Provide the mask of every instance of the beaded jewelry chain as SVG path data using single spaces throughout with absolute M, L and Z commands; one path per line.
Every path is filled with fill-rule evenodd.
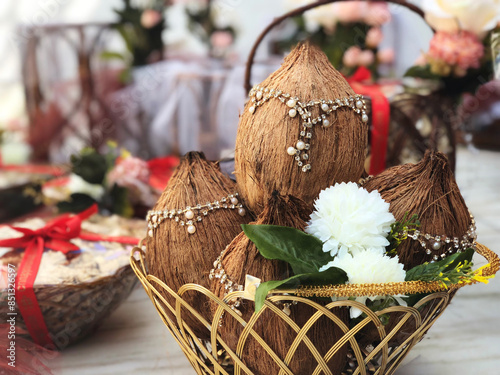
M 461 252 L 471 248 L 475 249 L 477 244 L 476 241 L 477 238 L 475 221 L 474 217 L 470 213 L 471 224 L 465 234 L 461 237 L 450 237 L 446 235 L 433 235 L 426 233 L 422 233 L 418 230 L 408 231 L 404 231 L 399 235 L 403 238 L 407 237 L 415 241 L 419 241 L 423 249 L 429 255 L 441 249 L 445 250 L 438 254 L 433 255 L 433 261 L 444 259 L 446 256 L 455 252 Z
M 294 157 L 299 167 L 301 167 L 303 172 L 307 172 L 311 169 L 310 158 L 308 151 L 310 148 L 310 140 L 312 137 L 312 131 L 313 125 L 320 124 L 326 128 L 332 124 L 326 116 L 339 108 L 346 107 L 361 115 L 361 119 L 363 123 L 367 123 L 369 118 L 366 112 L 366 105 L 362 95 L 357 95 L 340 99 L 330 100 L 312 100 L 308 102 L 302 101 L 297 97 L 293 97 L 287 93 L 283 93 L 281 90 L 265 88 L 256 85 L 249 93 L 251 104 L 248 110 L 251 114 L 255 113 L 257 107 L 262 106 L 264 103 L 272 98 L 276 98 L 290 108 L 288 115 L 293 118 L 300 114 L 303 127 L 300 133 L 299 138 L 294 146 L 289 146 L 286 151 L 289 155 Z M 313 118 L 311 111 L 312 107 L 319 107 L 323 113 L 320 116 Z
M 243 291 L 244 286 L 233 282 L 229 277 L 222 266 L 222 258 L 225 253 L 227 248 L 220 253 L 219 257 L 215 260 L 213 264 L 214 268 L 210 271 L 209 276 L 209 280 L 219 279 L 219 282 L 224 285 L 225 292 L 224 297 L 228 294 L 234 291 Z M 227 302 L 228 306 L 240 316 L 242 316 L 241 310 L 237 310 L 241 303 L 241 298 L 237 298 Z M 224 314 L 222 314 L 219 321 L 219 326 L 222 326 L 222 322 Z
M 212 211 L 222 209 L 237 209 L 240 216 L 245 216 L 246 211 L 238 200 L 238 193 L 234 193 L 220 199 L 220 201 L 217 201 L 203 205 L 199 204 L 193 207 L 189 206 L 184 209 L 168 209 L 157 211 L 149 211 L 147 215 L 148 231 L 148 237 L 154 237 L 154 230 L 165 220 L 172 219 L 181 226 L 186 226 L 188 234 L 194 234 L 196 231 L 195 223 L 203 221 L 203 217 L 208 215 Z

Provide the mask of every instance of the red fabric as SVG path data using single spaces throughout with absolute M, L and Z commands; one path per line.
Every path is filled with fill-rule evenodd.
M 174 168 L 178 166 L 179 162 L 179 158 L 175 156 L 166 156 L 168 157 L 155 158 L 148 161 L 148 165 L 150 172 L 149 184 L 154 188 L 160 191 L 163 191 L 167 184 L 173 172 Z
M 10 171 L 17 171 L 23 173 L 29 173 L 49 175 L 57 177 L 62 176 L 65 172 L 63 167 L 47 165 L 38 165 L 34 164 L 18 165 L 3 165 L 0 159 L 0 169 Z
M 34 284 L 44 249 L 48 248 L 55 251 L 59 251 L 65 254 L 70 251 L 79 250 L 77 246 L 69 241 L 74 238 L 79 238 L 92 241 L 110 241 L 136 245 L 140 240 L 129 237 L 111 237 L 88 233 L 81 233 L 81 222 L 98 212 L 97 205 L 93 205 L 88 209 L 76 215 L 65 214 L 50 222 L 44 227 L 37 230 L 10 226 L 13 229 L 23 234 L 23 237 L 0 240 L 0 247 L 25 248 L 25 253 L 21 261 L 16 278 L 16 301 L 20 312 L 25 322 L 28 331 L 36 344 L 43 346 L 54 347 L 45 323 L 33 289 Z
M 365 67 L 360 67 L 352 76 L 347 78 L 347 80 L 356 93 L 371 97 L 372 109 L 371 149 L 370 169 L 368 174 L 375 175 L 385 170 L 390 114 L 390 105 L 388 100 L 380 90 L 379 86 L 375 84 L 371 84 L 371 72 Z

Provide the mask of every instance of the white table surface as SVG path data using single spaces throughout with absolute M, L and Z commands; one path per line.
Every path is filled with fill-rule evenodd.
M 128 299 L 109 317 L 95 334 L 84 341 L 65 350 L 50 365 L 54 374 L 71 375 L 141 374 L 192 375 L 194 371 L 160 319 L 140 284 Z M 486 285 L 474 285 L 462 289 L 422 342 L 412 350 L 396 373 L 398 375 L 447 375 L 500 374 L 500 276 Z M 476 218 L 479 241 L 497 252 L 500 251 L 500 153 L 481 151 L 476 153 L 461 149 L 458 154 L 457 180 L 469 208 Z

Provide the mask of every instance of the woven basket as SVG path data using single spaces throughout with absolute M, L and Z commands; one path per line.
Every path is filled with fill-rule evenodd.
M 94 332 L 103 319 L 112 313 L 131 292 L 137 281 L 132 268 L 128 265 L 119 269 L 114 275 L 101 278 L 93 282 L 70 285 L 49 285 L 35 286 L 34 291 L 41 309 L 47 328 L 56 347 L 61 350 Z M 9 311 L 8 300 L 5 290 L 0 290 L 0 315 L 6 316 Z M 19 314 L 16 319 L 16 325 L 26 331 L 26 326 L 22 318 Z M 24 337 L 30 339 L 29 334 Z
M 273 291 L 269 294 L 262 310 L 245 321 L 225 303 L 237 297 L 243 297 L 243 292 L 234 292 L 229 294 L 222 300 L 204 287 L 194 284 L 187 284 L 181 287 L 177 293 L 156 277 L 148 274 L 146 269 L 145 254 L 141 247 L 137 247 L 132 250 L 131 265 L 157 310 L 161 318 L 187 357 L 197 374 L 225 375 L 253 374 L 245 364 L 245 346 L 249 337 L 253 337 L 280 368 L 279 374 L 293 375 L 286 365 L 292 360 L 298 346 L 302 343 L 306 345 L 317 362 L 317 366 L 313 373 L 333 375 L 326 363 L 345 345 L 349 346 L 348 361 L 342 374 L 393 374 L 411 348 L 419 342 L 448 305 L 451 296 L 460 288 L 468 284 L 454 284 L 447 289 L 438 283 L 410 282 L 382 284 L 340 285 L 328 287 Z M 270 347 L 253 329 L 266 309 L 277 315 L 291 327 L 297 334 L 293 344 L 284 358 L 280 358 Z M 362 304 L 351 300 L 332 302 L 325 306 L 315 302 L 315 298 L 328 295 L 370 296 L 376 295 L 423 293 L 432 292 L 412 307 L 394 306 L 375 313 Z M 323 357 L 307 337 L 308 331 L 321 316 L 326 316 L 344 332 L 344 336 L 336 342 L 332 342 L 330 350 Z M 218 331 L 220 318 L 224 314 L 229 314 L 245 327 L 239 338 L 237 347 L 234 352 L 221 338 Z M 218 306 L 212 322 L 206 321 L 201 314 L 186 302 L 183 298 L 186 292 L 197 293 L 205 300 L 209 299 Z M 299 326 L 279 307 L 279 302 L 307 304 L 316 311 L 304 325 Z M 331 311 L 336 307 L 348 308 L 353 306 L 361 309 L 367 316 L 351 328 L 347 326 Z M 488 260 L 489 266 L 482 270 L 482 276 L 494 275 L 498 271 L 500 262 L 498 256 L 483 245 L 478 244 L 477 252 Z M 205 341 L 198 339 L 183 318 L 188 312 L 197 318 L 211 333 L 211 341 Z M 378 334 L 372 342 L 366 343 L 363 333 L 367 329 Z M 167 293 L 175 300 L 175 305 L 169 304 L 163 296 Z M 168 311 L 175 316 L 175 320 L 170 319 Z M 390 321 L 385 326 L 382 322 L 382 316 L 385 322 Z
M 105 318 L 111 314 L 130 294 L 137 283 L 137 279 L 131 266 L 128 264 L 119 268 L 112 274 L 95 278 L 91 281 L 74 284 L 35 284 L 33 288 L 37 300 L 40 307 L 45 324 L 52 340 L 58 350 L 64 349 L 70 345 L 79 341 L 95 331 Z M 117 225 L 121 225 L 125 233 L 136 235 L 143 232 L 143 223 L 139 221 L 133 221 L 119 217 Z M 102 217 L 89 219 L 85 225 L 90 225 L 94 227 L 102 227 L 96 232 L 103 233 L 112 230 Z M 8 304 L 7 289 L 0 289 L 0 315 L 6 316 L 11 310 Z M 31 340 L 22 315 L 18 314 L 16 318 L 16 326 L 22 329 L 26 333 L 17 335 Z M 5 261 L 19 266 L 20 258 L 15 260 Z M 15 311 L 19 311 L 17 305 Z

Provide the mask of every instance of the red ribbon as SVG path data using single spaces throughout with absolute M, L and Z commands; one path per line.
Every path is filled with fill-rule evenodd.
M 174 168 L 179 165 L 179 158 L 175 156 L 168 156 L 164 157 L 156 158 L 147 161 L 150 172 L 149 185 L 158 190 L 163 191 L 167 184 L 173 172 Z
M 374 84 L 367 84 L 371 79 L 371 72 L 365 67 L 359 67 L 352 76 L 347 78 L 348 83 L 351 85 L 356 93 L 371 97 L 372 113 L 371 144 L 370 175 L 375 175 L 381 172 L 385 169 L 386 163 L 387 143 L 388 139 L 390 112 L 390 105 L 388 100 L 385 95 L 381 92 L 379 86 Z
M 0 169 L 8 171 L 16 171 L 22 173 L 40 174 L 44 175 L 48 175 L 56 177 L 62 176 L 65 172 L 65 168 L 60 166 L 44 165 L 27 164 L 19 165 L 3 165 L 0 159 Z
M 66 254 L 70 251 L 79 250 L 77 246 L 70 242 L 71 239 L 78 238 L 91 241 L 107 241 L 134 245 L 138 244 L 138 239 L 130 237 L 111 237 L 88 233 L 81 233 L 81 222 L 98 212 L 97 205 L 93 205 L 88 209 L 76 215 L 65 214 L 37 230 L 11 226 L 12 229 L 24 234 L 23 237 L 0 240 L 0 247 L 25 248 L 25 253 L 21 261 L 16 279 L 16 301 L 28 331 L 37 345 L 55 347 L 45 324 L 41 310 L 36 298 L 33 287 L 39 268 L 43 252 L 46 248 Z

